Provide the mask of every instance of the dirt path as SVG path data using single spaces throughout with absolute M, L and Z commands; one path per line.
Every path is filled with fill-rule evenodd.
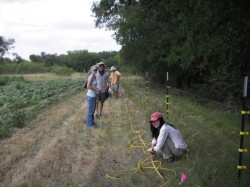
M 41 115 L 28 126 L 20 130 L 7 140 L 1 141 L 0 146 L 0 186 L 65 186 L 69 185 L 80 186 L 84 186 L 84 181 L 88 181 L 88 174 L 95 169 L 99 152 L 96 142 L 98 139 L 98 135 L 93 135 L 92 130 L 86 128 L 85 121 L 85 117 L 87 106 L 85 98 L 85 91 L 61 103 Z

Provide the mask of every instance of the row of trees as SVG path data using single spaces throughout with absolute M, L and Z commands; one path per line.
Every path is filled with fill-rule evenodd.
M 157 81 L 164 82 L 166 71 L 170 71 L 172 78 L 174 75 L 174 84 L 181 87 L 187 87 L 201 85 L 206 85 L 206 91 L 212 91 L 211 96 L 216 96 L 219 90 L 224 92 L 219 97 L 225 97 L 230 95 L 237 96 L 241 93 L 242 75 L 250 74 L 250 58 L 248 54 L 250 47 L 250 1 L 246 0 L 212 0 L 208 1 L 204 0 L 134 0 L 103 0 L 93 3 L 92 10 L 95 17 L 95 21 L 96 27 L 104 28 L 115 31 L 116 41 L 122 46 L 121 53 L 121 58 L 125 64 L 134 66 L 136 71 L 143 72 L 147 71 L 154 76 Z
M 5 37 L 1 36 L 0 37 L 0 63 L 4 61 L 8 61 L 9 62 L 11 61 L 16 62 L 20 62 L 24 61 L 17 53 L 13 53 L 14 59 L 12 60 L 8 58 L 4 58 L 4 56 L 8 51 L 9 50 L 15 47 L 13 45 L 15 41 L 15 40 L 11 38 L 7 39 Z
M 43 52 L 39 55 L 30 55 L 30 60 L 33 62 L 38 63 L 42 63 L 48 66 L 57 65 L 62 66 L 66 66 L 75 70 L 79 72 L 88 71 L 90 67 L 98 62 L 102 61 L 106 63 L 108 67 L 109 66 L 113 65 L 118 63 L 117 60 L 119 57 L 118 52 L 114 51 L 105 52 L 97 52 L 99 53 L 93 52 L 88 52 L 88 50 L 76 50 L 72 51 L 68 51 L 67 54 L 58 55 L 54 54 L 47 54 Z
M 46 54 L 45 52 L 41 52 L 41 54 L 39 55 L 30 54 L 30 61 L 34 63 L 37 63 L 45 65 L 45 67 L 54 66 L 65 66 L 74 70 L 78 72 L 88 71 L 90 67 L 98 62 L 102 61 L 106 63 L 108 67 L 109 66 L 114 65 L 118 65 L 119 57 L 119 56 L 118 52 L 114 51 L 106 51 L 95 53 L 97 52 L 88 52 L 88 50 L 76 50 L 72 51 L 68 51 L 67 54 L 63 54 L 59 55 L 55 54 Z M 8 64 L 16 64 L 23 63 L 25 60 L 21 58 L 18 54 L 15 53 L 13 54 L 15 58 L 12 60 L 6 57 L 4 59 L 4 56 L 8 51 L 9 50 L 14 47 L 14 44 L 15 40 L 10 38 L 11 39 L 6 39 L 2 36 L 0 36 L 0 64 L 1 64 L 5 63 L 6 65 L 2 67 L 9 71 L 4 72 L 6 73 L 11 71 L 11 67 L 15 67 L 13 66 L 8 66 Z M 25 62 L 27 63 L 19 67 L 33 66 L 30 68 L 35 67 L 40 67 L 30 63 Z M 2 69 L 0 73 L 4 73 Z
M 194 87 L 204 91 L 209 97 L 216 98 L 223 98 L 240 97 L 242 92 L 242 76 L 246 74 L 250 74 L 250 58 L 248 54 L 250 47 L 250 0 L 223 0 L 219 1 L 213 0 L 208 1 L 202 0 L 134 0 L 101 0 L 93 3 L 92 7 L 92 11 L 94 15 L 96 27 L 104 28 L 114 31 L 116 40 L 122 47 L 120 52 L 113 52 L 91 53 L 85 50 L 79 51 L 70 51 L 65 55 L 59 55 L 41 53 L 41 55 L 31 55 L 29 59 L 33 62 L 43 63 L 47 65 L 65 65 L 77 71 L 82 71 L 88 69 L 93 64 L 99 61 L 103 61 L 110 65 L 117 65 L 120 69 L 130 71 L 142 73 L 149 72 L 154 80 L 164 84 L 167 70 L 170 74 L 170 79 L 175 86 L 185 88 Z

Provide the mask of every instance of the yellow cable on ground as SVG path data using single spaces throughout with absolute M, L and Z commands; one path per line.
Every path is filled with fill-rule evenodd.
M 157 173 L 158 175 L 164 182 L 160 187 L 164 187 L 165 186 L 176 177 L 176 172 L 173 170 L 165 168 L 162 167 L 162 162 L 158 160 L 153 160 L 152 156 L 151 154 L 146 157 L 146 158 L 139 160 L 138 165 L 137 163 L 137 168 L 134 168 L 126 170 L 122 170 L 112 171 L 111 174 L 106 173 L 106 177 L 107 177 L 114 180 L 121 180 L 128 179 L 138 172 L 139 171 L 140 173 L 145 174 L 146 170 L 152 170 L 152 171 Z M 136 135 L 132 140 L 129 147 L 126 151 L 130 152 L 132 148 L 138 148 L 142 149 L 145 154 L 145 149 L 149 148 L 151 146 L 151 142 L 146 142 L 142 139 L 141 135 L 143 135 L 145 131 L 141 130 L 135 130 L 133 127 L 134 118 L 131 118 L 126 102 L 127 101 L 125 98 L 125 106 L 128 117 L 129 120 L 124 121 L 126 122 L 130 122 L 130 128 L 132 132 L 132 133 Z M 174 174 L 171 178 L 166 180 L 159 171 L 170 171 Z M 120 177 L 112 176 L 112 173 L 115 174 L 129 173 L 129 176 L 125 177 Z M 119 114 L 118 112 L 118 116 L 120 117 Z M 134 110 L 129 110 L 132 111 Z
M 148 155 L 146 158 L 139 160 L 138 165 L 137 163 L 137 168 L 134 168 L 126 170 L 120 170 L 110 172 L 112 173 L 119 173 L 117 174 L 125 173 L 129 173 L 130 171 L 130 175 L 126 177 L 117 177 L 113 176 L 110 174 L 106 174 L 107 177 L 114 180 L 123 180 L 131 178 L 131 177 L 139 171 L 140 173 L 145 174 L 146 172 L 146 170 L 151 170 L 157 173 L 164 182 L 161 186 L 161 187 L 165 186 L 172 180 L 176 177 L 176 172 L 170 169 L 164 168 L 161 167 L 162 163 L 162 162 L 158 160 L 154 160 L 152 159 L 152 155 Z M 172 178 L 166 180 L 160 173 L 160 170 L 164 171 L 170 171 L 174 174 Z M 157 166 L 155 165 L 156 163 L 157 165 Z

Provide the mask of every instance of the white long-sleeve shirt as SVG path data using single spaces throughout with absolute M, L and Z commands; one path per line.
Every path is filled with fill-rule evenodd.
M 179 130 L 176 129 L 172 127 L 166 123 L 165 123 L 160 130 L 160 132 L 158 138 L 153 138 L 152 143 L 152 144 L 157 145 L 152 149 L 157 152 L 162 149 L 165 143 L 167 138 L 170 137 L 174 143 L 176 148 L 183 149 L 187 149 L 187 145 L 183 138 L 183 137 Z

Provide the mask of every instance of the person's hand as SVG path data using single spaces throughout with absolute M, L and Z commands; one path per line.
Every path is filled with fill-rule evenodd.
M 112 94 L 112 90 L 109 88 L 108 90 L 109 94 Z
M 96 93 L 100 93 L 100 89 L 98 88 L 96 88 Z
M 151 154 L 152 155 L 156 154 L 155 153 L 154 149 L 153 148 L 149 148 L 148 150 L 147 148 L 147 152 Z

